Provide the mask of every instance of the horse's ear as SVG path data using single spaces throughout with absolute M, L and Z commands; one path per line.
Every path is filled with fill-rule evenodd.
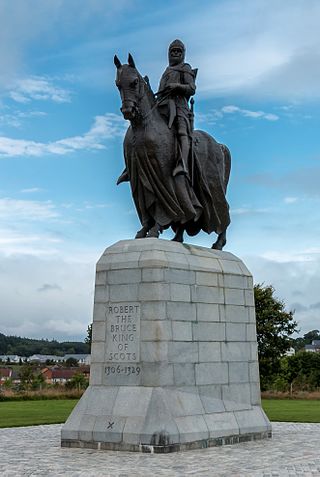
M 122 66 L 120 61 L 117 56 L 116 54 L 114 57 L 114 63 L 117 69 L 118 69 Z
M 128 62 L 129 66 L 133 67 L 134 69 L 135 67 L 135 63 L 131 54 L 129 52 L 128 57 Z

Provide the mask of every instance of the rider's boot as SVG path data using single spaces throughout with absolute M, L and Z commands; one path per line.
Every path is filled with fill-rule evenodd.
M 182 135 L 179 137 L 180 143 L 181 157 L 180 157 L 177 165 L 173 171 L 173 177 L 174 177 L 179 174 L 181 174 L 185 175 L 189 178 L 188 161 L 190 148 L 189 137 L 186 135 Z

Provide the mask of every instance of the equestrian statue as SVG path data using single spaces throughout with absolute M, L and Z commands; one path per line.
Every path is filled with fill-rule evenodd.
M 225 196 L 231 168 L 231 157 L 228 147 L 217 142 L 206 132 L 194 129 L 193 98 L 196 88 L 195 81 L 198 72 L 185 61 L 185 45 L 178 39 L 170 44 L 168 52 L 169 64 L 161 78 L 158 93 L 153 93 L 147 77 L 142 77 L 136 68 L 133 58 L 129 53 L 128 64 L 122 64 L 116 55 L 113 60 L 117 69 L 116 84 L 119 90 L 122 102 L 121 113 L 130 123 L 124 141 L 125 168 L 116 183 L 130 182 L 133 199 L 142 227 L 137 233 L 135 238 L 158 237 L 163 230 L 171 227 L 175 234 L 173 240 L 183 242 L 184 232 L 193 237 L 202 230 L 209 234 L 215 232 L 218 236 L 212 248 L 222 250 L 226 242 L 226 230 L 230 223 L 229 206 Z

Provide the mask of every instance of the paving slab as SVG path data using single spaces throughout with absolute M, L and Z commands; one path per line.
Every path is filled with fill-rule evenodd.
M 273 438 L 269 439 L 198 450 L 161 455 L 157 454 L 143 454 L 119 451 L 99 451 L 87 449 L 69 449 L 60 447 L 60 437 L 61 425 L 53 425 L 0 429 L 0 476 L 5 477 L 34 477 L 38 476 L 53 477 L 117 477 L 158 476 L 183 477 L 187 476 L 254 477 L 313 477 L 320 476 L 320 424 L 292 423 L 273 423 Z

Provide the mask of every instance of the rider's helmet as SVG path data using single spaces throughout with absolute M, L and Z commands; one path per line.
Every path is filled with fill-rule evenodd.
M 168 57 L 170 66 L 184 62 L 185 56 L 185 46 L 181 40 L 177 39 L 176 38 L 169 46 L 168 53 Z M 175 57 L 174 57 L 171 52 L 175 49 L 179 49 L 181 51 L 181 55 L 179 58 Z

